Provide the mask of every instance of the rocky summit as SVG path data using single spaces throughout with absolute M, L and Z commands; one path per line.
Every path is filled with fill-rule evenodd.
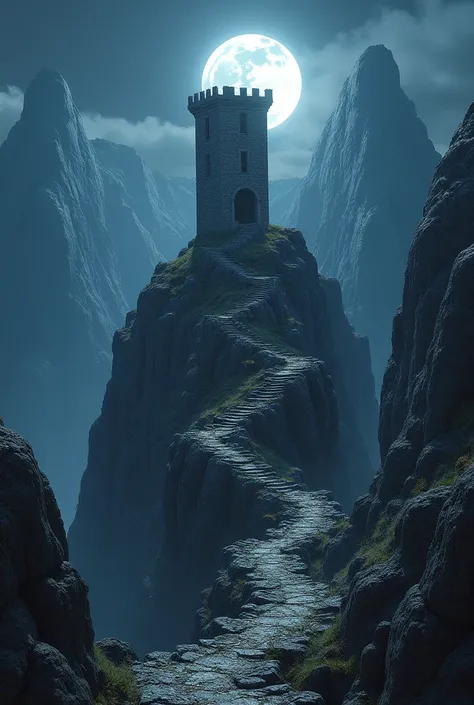
M 301 229 L 311 250 L 315 255 L 322 274 L 337 278 L 341 284 L 345 309 L 356 331 L 369 337 L 376 388 L 380 390 L 384 369 L 390 353 L 390 330 L 392 317 L 400 303 L 407 255 L 439 157 L 428 137 L 426 127 L 418 117 L 414 105 L 401 88 L 399 70 L 391 52 L 382 45 L 369 47 L 361 56 L 343 87 L 336 106 L 325 127 L 314 152 L 308 174 L 303 180 L 292 209 L 285 221 Z
M 200 592 L 211 585 L 222 564 L 222 548 L 231 545 L 236 557 L 249 551 L 249 575 L 254 571 L 256 585 L 268 569 L 281 587 L 284 604 L 286 580 L 308 582 L 291 574 L 305 568 L 288 555 L 300 551 L 300 544 L 315 542 L 327 519 L 337 508 L 317 492 L 327 488 L 348 508 L 374 474 L 370 458 L 374 448 L 373 424 L 377 411 L 366 340 L 354 335 L 344 315 L 338 282 L 321 278 L 300 232 L 272 227 L 263 235 L 253 226 L 242 226 L 239 231 L 198 238 L 173 263 L 159 265 L 151 282 L 139 297 L 137 311 L 128 315 L 127 324 L 114 338 L 114 365 L 100 417 L 92 429 L 89 463 L 83 480 L 78 510 L 69 534 L 73 559 L 90 586 L 95 625 L 99 635 L 120 634 L 141 651 L 172 646 L 195 636 L 194 613 L 201 605 Z M 296 597 L 295 618 L 301 622 L 308 609 L 308 600 Z M 219 629 L 217 620 L 205 625 L 206 630 Z M 257 620 L 273 619 L 264 613 Z

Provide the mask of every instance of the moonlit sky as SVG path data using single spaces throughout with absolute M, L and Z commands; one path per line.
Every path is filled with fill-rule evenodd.
M 371 44 L 383 43 L 392 51 L 400 68 L 403 88 L 414 101 L 437 149 L 443 152 L 474 96 L 474 0 L 356 0 L 332 0 L 323 4 L 320 0 L 239 0 L 203 0 L 197 4 L 184 0 L 140 0 L 140 4 L 124 0 L 83 0 L 69 3 L 62 0 L 16 0 L 15 4 L 0 0 L 0 142 L 20 115 L 24 88 L 42 66 L 58 68 L 68 81 L 90 137 L 100 137 L 135 147 L 151 167 L 172 175 L 194 175 L 193 119 L 186 109 L 188 95 L 200 90 L 202 69 L 211 53 L 230 36 L 258 33 L 275 38 L 290 50 L 300 65 L 304 88 L 298 107 L 288 120 L 269 134 L 270 177 L 274 179 L 305 175 L 314 145 L 357 58 Z
M 231 38 L 222 44 L 211 54 L 204 67 L 202 81 L 202 90 L 227 85 L 236 88 L 242 87 L 264 89 L 268 88 L 273 90 L 273 103 L 268 113 L 268 128 L 272 129 L 280 125 L 292 114 L 300 99 L 302 86 L 300 68 L 290 51 L 275 39 L 260 35 L 250 34 Z

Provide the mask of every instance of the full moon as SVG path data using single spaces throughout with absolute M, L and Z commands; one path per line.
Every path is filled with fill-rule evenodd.
M 287 48 L 279 42 L 269 37 L 257 34 L 247 34 L 234 37 L 221 44 L 211 55 L 205 65 L 202 76 L 202 90 L 218 86 L 246 87 L 273 90 L 273 103 L 268 113 L 268 129 L 274 128 L 281 124 L 293 113 L 300 99 L 302 87 L 301 73 L 297 61 Z

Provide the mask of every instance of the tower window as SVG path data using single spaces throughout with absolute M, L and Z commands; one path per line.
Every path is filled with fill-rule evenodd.
M 248 152 L 246 151 L 241 151 L 240 154 L 240 160 L 241 172 L 246 173 L 248 170 Z
M 211 175 L 211 156 L 210 154 L 206 154 L 205 170 L 206 176 L 206 177 L 210 177 Z
M 245 113 L 240 113 L 240 133 L 243 134 L 247 135 L 247 114 Z
M 205 138 L 207 141 L 210 137 L 210 124 L 209 117 L 206 117 L 205 120 Z

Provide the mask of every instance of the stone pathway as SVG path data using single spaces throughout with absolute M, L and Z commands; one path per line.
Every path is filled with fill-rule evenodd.
M 257 299 L 270 296 L 279 279 L 250 272 L 232 259 L 232 252 L 258 233 L 248 227 L 234 241 L 208 251 L 209 255 L 218 258 L 220 265 L 231 269 L 233 274 L 251 284 L 249 292 L 226 316 L 213 316 L 229 335 L 243 336 L 258 348 L 262 347 L 274 353 L 278 364 L 266 371 L 262 385 L 239 404 L 214 419 L 213 423 L 186 432 L 186 438 L 213 454 L 231 461 L 235 473 L 256 484 L 257 489 L 277 494 L 281 500 L 286 520 L 280 522 L 277 528 L 267 530 L 264 540 L 250 539 L 239 541 L 224 549 L 225 568 L 231 578 L 239 581 L 246 598 L 238 618 L 215 617 L 207 629 L 213 638 L 201 639 L 198 644 L 179 645 L 173 653 L 155 652 L 147 655 L 144 662 L 133 665 L 141 691 L 141 705 L 321 705 L 320 695 L 295 691 L 281 680 L 279 662 L 266 656 L 273 648 L 291 658 L 304 653 L 309 628 L 325 629 L 331 622 L 339 606 L 339 598 L 327 596 L 327 585 L 315 583 L 308 575 L 307 558 L 319 532 L 327 531 L 341 515 L 339 506 L 330 500 L 326 492 L 308 492 L 303 486 L 279 477 L 272 466 L 253 455 L 248 448 L 239 447 L 236 432 L 249 424 L 253 414 L 281 399 L 287 385 L 301 375 L 320 372 L 321 363 L 313 358 L 299 356 L 267 342 L 245 324 L 241 314 Z

